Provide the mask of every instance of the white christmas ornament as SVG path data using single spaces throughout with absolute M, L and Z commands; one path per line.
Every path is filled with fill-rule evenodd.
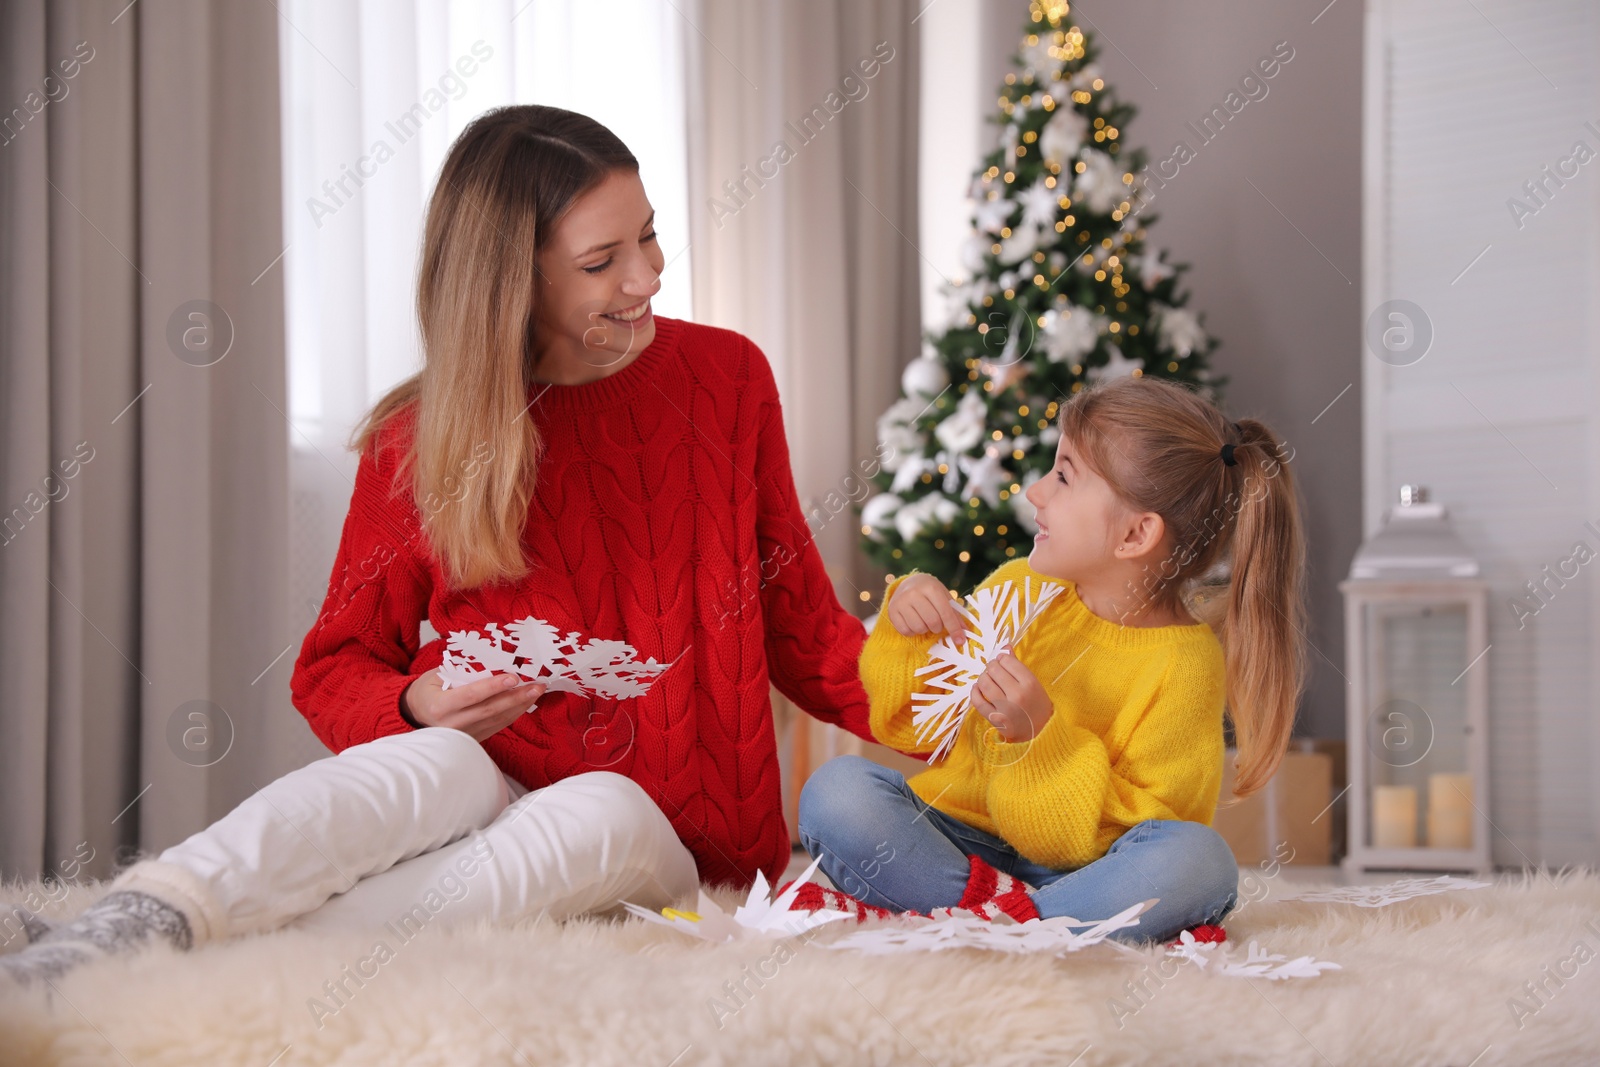
M 1042 177 L 1026 189 L 1018 199 L 1023 209 L 1023 223 L 1041 227 L 1055 225 L 1058 205 L 1058 195 L 1054 189 L 1047 187 Z
M 531 615 L 503 627 L 497 623 L 488 624 L 483 631 L 451 631 L 438 673 L 446 690 L 466 685 L 495 673 L 511 673 L 523 678 L 523 684 L 545 683 L 548 692 L 568 692 L 587 697 L 600 696 L 618 700 L 645 696 L 658 676 L 670 667 L 651 658 L 641 663 L 633 646 L 621 641 L 592 638 L 584 642 L 575 630 L 562 638 L 552 624 Z
M 904 397 L 893 404 L 878 418 L 877 427 L 883 467 L 891 472 L 899 470 L 906 457 L 921 453 L 927 444 L 924 435 L 915 427 L 915 421 L 928 407 L 927 402 L 917 397 Z
M 1086 165 L 1084 171 L 1075 176 L 1073 199 L 1085 202 L 1092 211 L 1101 214 L 1110 213 L 1125 197 L 1126 187 L 1122 180 L 1122 172 L 1108 154 L 1097 149 L 1087 148 L 1079 156 Z
M 1025 40 L 1019 53 L 1026 72 L 1032 74 L 1036 80 L 1041 82 L 1054 77 L 1061 67 L 1061 60 L 1052 53 L 1055 47 L 1052 33 L 1048 32 L 1036 35 L 1035 43 L 1029 45 Z
M 935 744 L 929 762 L 940 761 L 955 743 L 961 724 L 971 707 L 972 689 L 992 659 L 1015 647 L 1031 622 L 1035 621 L 1065 587 L 1057 583 L 1041 582 L 1036 592 L 1030 578 L 1025 578 L 1020 592 L 1010 579 L 978 590 L 956 606 L 971 625 L 959 646 L 949 633 L 929 649 L 929 663 L 915 671 L 933 691 L 912 694 L 913 722 L 919 744 Z
M 895 473 L 890 490 L 892 494 L 899 494 L 914 486 L 924 473 L 937 473 L 937 462 L 926 455 L 919 452 L 913 454 L 897 457 L 899 461 Z
M 986 434 L 986 406 L 981 395 L 976 392 L 968 392 L 962 398 L 954 412 L 939 423 L 934 430 L 934 435 L 945 448 L 953 452 L 965 452 L 979 443 Z
M 1002 239 L 1000 252 L 997 257 L 1002 264 L 1013 265 L 1029 258 L 1037 251 L 1043 234 L 1043 227 L 1025 221 L 1019 223 L 1010 236 Z
M 974 210 L 974 224 L 981 233 L 998 235 L 1005 226 L 1009 217 L 1015 208 L 1015 204 L 1010 200 L 997 195 L 991 199 L 987 198 L 981 199 L 976 203 Z M 990 242 L 985 242 L 981 246 L 985 252 Z
M 981 273 L 987 265 L 987 256 L 993 243 L 993 239 L 980 231 L 976 231 L 963 242 L 961 250 L 961 262 L 964 269 L 974 275 Z
M 1179 358 L 1184 358 L 1206 344 L 1207 337 L 1197 318 L 1186 309 L 1156 304 L 1158 335 L 1161 346 L 1169 350 Z
M 770 888 L 763 874 L 758 871 L 745 903 L 730 916 L 701 889 L 695 911 L 690 912 L 668 907 L 658 912 L 624 901 L 624 907 L 631 913 L 649 922 L 666 926 L 691 936 L 714 942 L 723 942 L 761 938 L 771 939 L 797 936 L 817 927 L 842 920 L 855 918 L 853 914 L 826 909 L 811 912 L 790 910 L 801 886 L 809 880 L 820 864 L 820 856 L 786 889 L 774 899 L 770 899 Z
M 1049 360 L 1057 363 L 1077 360 L 1095 348 L 1109 321 L 1106 317 L 1083 306 L 1064 309 L 1053 309 L 1046 313 L 1043 330 L 1045 351 Z
M 903 503 L 902 499 L 892 493 L 880 493 L 868 499 L 862 507 L 860 522 L 872 532 L 868 535 L 873 539 L 880 542 L 884 541 L 882 527 L 888 524 Z
M 999 490 L 1012 482 L 1012 475 L 1002 464 L 1001 452 L 992 444 L 981 457 L 960 456 L 958 461 L 967 479 L 961 494 L 964 500 L 975 496 L 984 500 L 992 507 L 999 507 Z
M 942 332 L 948 332 L 968 325 L 968 317 L 971 313 L 971 298 L 966 288 L 953 288 L 946 291 L 946 302 L 945 315 L 941 328 Z
M 933 399 L 949 385 L 949 373 L 938 359 L 923 356 L 908 363 L 902 374 L 902 387 L 907 394 Z
M 1108 344 L 1109 354 L 1108 362 L 1103 366 L 1091 367 L 1086 371 L 1090 382 L 1132 376 L 1135 371 L 1142 371 L 1144 364 L 1143 359 L 1127 359 L 1119 346 Z
M 1133 258 L 1132 263 L 1141 280 L 1143 288 L 1150 289 L 1174 274 L 1171 267 L 1161 261 L 1161 251 L 1151 250 Z
M 1063 103 L 1055 109 L 1041 132 L 1039 140 L 1041 154 L 1046 162 L 1064 168 L 1083 144 L 1087 135 L 1088 120 L 1066 102 L 1066 92 L 1055 98 Z
M 915 540 L 926 526 L 941 526 L 950 522 L 960 513 L 960 508 L 950 499 L 935 491 L 901 506 L 896 512 L 893 520 L 897 531 L 905 542 Z

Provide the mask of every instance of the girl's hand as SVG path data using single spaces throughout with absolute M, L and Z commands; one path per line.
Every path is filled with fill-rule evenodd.
M 548 688 L 542 681 L 522 688 L 514 688 L 521 680 L 517 675 L 508 673 L 497 674 L 461 687 L 444 690 L 438 671 L 430 671 L 411 682 L 401 699 L 406 713 L 418 726 L 437 726 L 461 730 L 480 742 L 496 734 L 532 708 Z
M 900 634 L 910 636 L 928 633 L 948 632 L 959 643 L 966 638 L 966 621 L 952 600 L 949 592 L 936 577 L 926 574 L 915 574 L 903 581 L 891 597 L 884 611 Z
M 974 708 L 995 726 L 1004 741 L 1012 743 L 1031 740 L 1040 733 L 1053 715 L 1053 703 L 1035 676 L 1009 651 L 992 660 L 974 685 L 972 700 Z

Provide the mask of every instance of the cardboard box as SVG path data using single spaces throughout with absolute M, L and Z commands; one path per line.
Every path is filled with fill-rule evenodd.
M 1242 800 L 1232 798 L 1236 749 L 1227 749 L 1221 795 L 1213 826 L 1228 842 L 1241 869 L 1272 861 L 1289 864 L 1324 866 L 1333 864 L 1334 823 L 1335 761 L 1338 751 L 1316 751 L 1317 743 L 1309 740 L 1292 744 L 1275 774 L 1261 790 Z

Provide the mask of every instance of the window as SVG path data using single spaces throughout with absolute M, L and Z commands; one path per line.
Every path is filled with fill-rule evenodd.
M 291 432 L 292 569 L 295 618 L 309 628 L 325 591 L 357 461 L 343 448 L 351 430 L 374 400 L 421 365 L 414 306 L 415 274 L 426 202 L 449 145 L 472 118 L 486 109 L 512 103 L 541 103 L 583 112 L 612 128 L 639 158 L 668 261 L 655 310 L 671 318 L 691 312 L 682 22 L 668 0 L 612 0 L 605 4 L 543 0 L 282 0 L 280 26 L 287 330 Z

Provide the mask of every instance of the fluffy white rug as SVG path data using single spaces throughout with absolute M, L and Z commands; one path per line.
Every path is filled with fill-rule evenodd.
M 1262 898 L 1226 920 L 1238 953 L 1253 938 L 1270 952 L 1332 960 L 1344 968 L 1315 978 L 1272 981 L 1218 976 L 1146 949 L 1143 960 L 1102 945 L 1059 960 L 962 951 L 880 958 L 804 945 L 789 953 L 770 945 L 709 946 L 634 919 L 424 932 L 368 973 L 338 1010 L 323 986 L 372 955 L 374 936 L 279 933 L 181 953 L 161 949 L 80 969 L 49 990 L 0 992 L 0 1064 L 189 1064 L 288 1067 L 309 1064 L 566 1064 L 683 1067 L 699 1064 L 869 1064 L 1408 1065 L 1595 1064 L 1600 1055 L 1600 877 L 1581 872 L 1501 876 L 1493 887 L 1419 898 L 1378 909 Z M 103 884 L 73 888 L 50 912 L 71 916 L 105 891 Z M 1267 883 L 1277 896 L 1309 887 L 1280 878 Z M 0 889 L 0 900 L 21 901 L 28 886 Z

